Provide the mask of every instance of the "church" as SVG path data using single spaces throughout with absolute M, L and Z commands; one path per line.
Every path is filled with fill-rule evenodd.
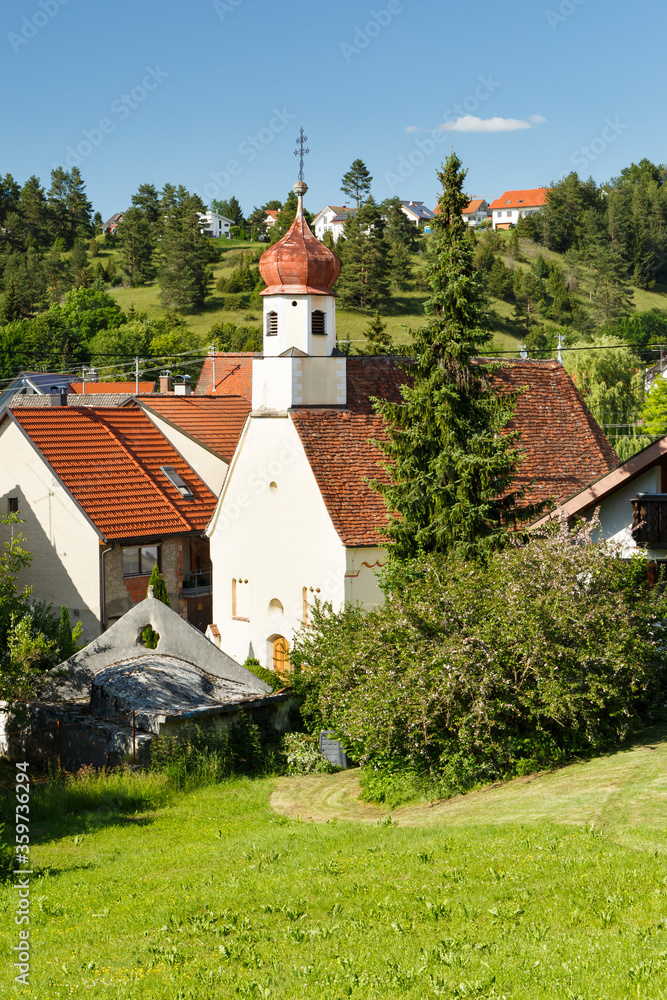
M 407 378 L 406 362 L 386 356 L 345 356 L 336 348 L 336 295 L 333 287 L 341 269 L 338 257 L 312 234 L 303 215 L 303 198 L 308 186 L 301 180 L 293 187 L 298 197 L 297 215 L 287 235 L 264 252 L 258 267 L 267 286 L 263 291 L 263 352 L 252 359 L 252 404 L 208 529 L 214 584 L 211 634 L 226 652 L 242 664 L 249 655 L 278 672 L 288 663 L 290 640 L 308 618 L 315 599 L 340 607 L 346 600 L 370 608 L 384 600 L 376 576 L 386 559 L 382 536 L 387 511 L 380 496 L 367 484 L 370 479 L 386 479 L 382 453 L 375 443 L 386 435 L 384 424 L 371 405 L 374 397 L 400 401 L 400 388 Z M 502 363 L 499 376 L 510 391 L 521 390 L 511 426 L 520 430 L 524 457 L 517 478 L 528 485 L 527 498 L 563 500 L 618 464 L 616 456 L 561 364 L 551 361 L 514 360 Z

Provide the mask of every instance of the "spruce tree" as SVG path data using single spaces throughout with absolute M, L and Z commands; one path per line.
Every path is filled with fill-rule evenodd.
M 363 332 L 367 342 L 367 353 L 373 355 L 392 353 L 393 345 L 391 335 L 386 332 L 386 324 L 382 319 L 380 312 L 376 311 L 373 315 L 372 319 L 368 326 Z
M 462 189 L 466 172 L 453 151 L 438 174 L 442 189 L 424 270 L 432 292 L 426 304 L 430 322 L 413 332 L 414 362 L 408 366 L 412 383 L 402 386 L 402 402 L 376 401 L 375 406 L 386 422 L 388 437 L 379 443 L 386 456 L 391 482 L 374 484 L 385 500 L 390 516 L 386 531 L 392 563 L 429 554 L 456 552 L 465 558 L 481 556 L 506 540 L 508 527 L 518 519 L 532 514 L 535 508 L 520 508 L 521 492 L 511 489 L 519 454 L 516 433 L 499 433 L 513 413 L 515 399 L 494 386 L 494 369 L 473 359 L 488 339 L 480 306 L 480 293 L 474 263 L 474 247 L 466 237 L 466 227 L 461 214 L 469 199 Z
M 375 310 L 385 308 L 390 304 L 390 272 L 391 258 L 389 246 L 384 236 L 384 224 L 379 209 L 371 199 L 356 213 L 349 216 L 344 227 L 344 237 L 339 239 L 336 245 L 336 251 L 341 261 L 341 273 L 336 286 L 342 307 L 364 310 Z
M 138 287 L 155 278 L 155 269 L 153 263 L 153 227 L 147 216 L 135 207 L 131 207 L 125 214 L 117 229 L 117 235 L 120 245 L 120 256 L 122 264 L 129 278 L 131 287 Z
M 370 195 L 371 183 L 373 179 L 365 165 L 361 159 L 355 159 L 347 173 L 343 176 L 341 184 L 341 191 L 355 201 L 356 208 L 358 209 Z

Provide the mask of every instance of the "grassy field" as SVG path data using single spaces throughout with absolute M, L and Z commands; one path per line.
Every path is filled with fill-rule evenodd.
M 246 997 L 268 1000 L 357 1000 L 430 997 L 541 1000 L 659 1000 L 667 995 L 667 729 L 646 732 L 642 740 L 614 755 L 437 804 L 404 807 L 389 816 L 354 799 L 354 775 L 234 781 L 177 795 L 168 791 L 159 777 L 134 774 L 80 780 L 67 787 L 33 792 L 31 819 L 34 865 L 43 872 L 32 880 L 32 968 L 29 988 L 12 983 L 9 949 L 13 943 L 16 894 L 9 886 L 0 890 L 0 923 L 3 933 L 2 995 L 52 1000 L 62 997 L 180 1000 Z

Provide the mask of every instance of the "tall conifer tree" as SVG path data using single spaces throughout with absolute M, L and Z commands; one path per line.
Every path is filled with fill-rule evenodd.
M 402 402 L 376 401 L 376 409 L 387 422 L 388 438 L 379 444 L 387 456 L 391 482 L 387 485 L 375 483 L 390 512 L 387 532 L 392 560 L 410 559 L 427 554 L 455 551 L 466 558 L 478 556 L 504 541 L 508 524 L 534 512 L 530 507 L 519 508 L 522 494 L 511 489 L 518 457 L 515 433 L 499 433 L 513 412 L 515 397 L 502 393 L 494 386 L 493 369 L 473 360 L 487 340 L 474 264 L 474 248 L 466 237 L 466 227 L 461 214 L 469 199 L 462 189 L 466 173 L 454 151 L 438 174 L 442 187 L 424 273 L 432 290 L 426 306 L 431 318 L 427 324 L 413 332 L 414 361 L 410 366 L 411 384 L 402 386 Z

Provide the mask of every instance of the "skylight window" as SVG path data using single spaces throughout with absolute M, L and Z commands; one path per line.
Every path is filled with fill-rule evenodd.
M 194 499 L 194 494 L 188 485 L 172 466 L 162 466 L 161 470 L 170 483 L 177 489 L 184 498 L 189 499 Z

